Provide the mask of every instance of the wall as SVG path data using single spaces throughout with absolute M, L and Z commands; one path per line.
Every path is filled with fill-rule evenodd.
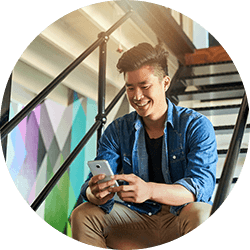
M 96 102 L 88 98 L 79 95 L 72 91 L 69 100 L 69 105 L 66 107 L 48 99 L 34 109 L 29 116 L 24 119 L 8 136 L 7 155 L 7 166 L 16 186 L 27 203 L 31 204 L 49 180 L 54 174 L 79 142 L 93 123 L 97 112 L 97 107 Z M 71 234 L 68 218 L 76 202 L 79 195 L 80 188 L 89 171 L 86 162 L 94 158 L 96 151 L 96 136 L 94 135 L 83 150 L 80 153 L 43 203 L 37 211 L 37 214 L 56 229 L 70 236 Z M 22 109 L 22 104 L 12 101 L 11 100 L 10 109 L 10 119 Z
M 179 12 L 172 9 L 170 9 L 171 13 L 172 16 L 175 20 L 182 28 L 185 33 L 192 42 L 193 40 L 193 20 Z
M 209 47 L 208 40 L 208 31 L 203 28 L 202 26 L 195 22 L 193 22 L 193 42 L 196 47 L 196 49 L 208 48 Z

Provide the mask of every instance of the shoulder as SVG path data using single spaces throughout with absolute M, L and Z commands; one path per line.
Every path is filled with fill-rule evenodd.
M 116 119 L 111 123 L 117 127 L 118 125 L 118 127 L 129 126 L 129 127 L 134 124 L 137 119 L 137 115 L 138 116 L 136 112 L 134 111 L 130 113 Z
M 177 117 L 185 118 L 189 120 L 197 119 L 198 118 L 203 116 L 203 115 L 194 110 L 193 109 L 179 106 L 177 106 L 173 104 L 173 114 L 179 116 Z
M 137 118 L 138 115 L 137 115 L 136 111 L 134 111 L 130 113 L 118 118 L 113 121 L 115 122 L 134 122 Z
M 208 130 L 213 130 L 213 126 L 211 122 L 207 117 L 200 113 L 192 109 L 179 106 L 177 106 L 173 104 L 173 121 L 176 127 L 177 126 L 179 128 L 184 128 L 187 130 L 193 129 L 199 127 L 203 128 L 201 129 L 203 130 L 210 129 Z
M 137 119 L 138 114 L 134 111 L 121 117 L 117 118 L 109 124 L 106 130 L 114 130 L 118 131 L 122 129 L 128 128 L 132 129 L 131 128 Z

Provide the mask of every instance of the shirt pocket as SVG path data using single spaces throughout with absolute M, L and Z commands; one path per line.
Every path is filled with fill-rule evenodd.
M 181 150 L 174 150 L 176 151 L 169 152 L 169 166 L 171 178 L 173 183 L 182 178 L 185 177 L 186 159 L 184 152 Z
M 132 169 L 132 157 L 133 156 L 124 154 L 123 157 L 123 170 L 124 174 L 129 174 L 133 172 Z

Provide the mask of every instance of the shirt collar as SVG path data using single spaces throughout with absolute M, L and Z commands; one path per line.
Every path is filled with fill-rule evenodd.
M 134 126 L 136 130 L 140 129 L 143 125 L 142 116 L 141 118 L 135 110 L 136 114 L 136 118 L 134 124 Z
M 165 128 L 167 127 L 167 123 L 170 123 L 174 128 L 173 117 L 173 105 L 171 101 L 167 98 L 166 99 L 168 104 L 167 117 L 165 123 Z M 135 110 L 136 114 L 136 118 L 134 124 L 134 126 L 136 130 L 140 129 L 143 125 L 142 117 L 139 116 Z
M 167 127 L 167 123 L 170 123 L 172 127 L 174 127 L 173 116 L 173 104 L 167 97 L 166 99 L 168 104 L 167 117 L 165 123 L 165 128 Z

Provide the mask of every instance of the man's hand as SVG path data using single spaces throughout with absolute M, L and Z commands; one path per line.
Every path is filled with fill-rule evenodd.
M 104 174 L 100 174 L 92 177 L 89 182 L 89 186 L 87 189 L 86 193 L 88 200 L 92 203 L 96 205 L 101 205 L 105 204 L 108 200 L 112 199 L 114 195 L 114 193 L 111 193 L 108 189 L 115 184 L 115 180 L 107 181 L 108 182 L 99 183 L 97 182 L 105 178 L 105 176 Z
M 111 177 L 114 180 L 121 180 L 125 181 L 129 183 L 129 185 L 122 185 L 118 187 L 111 187 L 107 190 L 113 193 L 117 192 L 117 193 L 121 200 L 127 202 L 142 203 L 147 200 L 150 199 L 151 195 L 151 189 L 149 183 L 146 182 L 139 177 L 133 174 L 123 174 L 119 175 L 115 175 Z

